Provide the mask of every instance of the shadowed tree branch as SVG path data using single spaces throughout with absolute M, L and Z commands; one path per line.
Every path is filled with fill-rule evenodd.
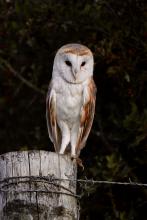
M 1 59 L 1 63 L 7 68 L 8 68 L 11 73 L 23 83 L 26 85 L 30 88 L 39 93 L 43 95 L 45 95 L 45 91 L 41 89 L 40 89 L 29 81 L 27 80 L 22 76 L 13 68 L 9 62 L 3 59 Z

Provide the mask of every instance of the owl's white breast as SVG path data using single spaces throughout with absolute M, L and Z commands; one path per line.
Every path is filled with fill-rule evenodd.
M 56 93 L 56 98 L 57 116 L 57 120 L 62 120 L 66 122 L 69 126 L 70 127 L 79 120 L 81 109 L 83 98 L 82 99 L 83 88 L 83 84 L 72 84 L 68 83 L 61 78 L 57 77 L 56 79 L 53 79 L 53 87 Z

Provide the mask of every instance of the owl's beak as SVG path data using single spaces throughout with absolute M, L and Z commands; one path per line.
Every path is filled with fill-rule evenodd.
M 77 75 L 78 71 L 78 69 L 76 68 L 72 68 L 72 73 L 75 80 L 76 80 Z

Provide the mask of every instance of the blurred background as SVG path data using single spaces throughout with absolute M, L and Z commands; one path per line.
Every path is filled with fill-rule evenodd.
M 44 150 L 53 151 L 53 147 L 48 137 L 45 115 L 45 100 L 49 81 L 51 77 L 53 61 L 57 49 L 63 45 L 69 43 L 81 43 L 87 46 L 93 51 L 95 59 L 94 77 L 97 87 L 97 102 L 94 123 L 86 147 L 82 150 L 81 158 L 85 167 L 84 171 L 79 170 L 78 174 L 79 178 L 92 178 L 98 180 L 136 182 L 147 183 L 147 5 L 145 1 L 141 0 L 90 0 L 73 1 L 63 0 L 0 0 L 0 153 L 18 150 L 40 149 Z M 140 187 L 101 185 L 84 185 L 78 187 L 79 193 L 83 192 L 83 196 L 80 201 L 81 207 L 81 220 L 147 220 L 147 188 Z

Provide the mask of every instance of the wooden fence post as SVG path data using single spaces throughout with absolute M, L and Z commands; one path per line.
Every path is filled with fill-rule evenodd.
M 77 168 L 75 163 L 71 161 L 70 156 L 66 155 L 59 155 L 56 153 L 44 151 L 21 151 L 19 152 L 12 152 L 0 155 L 0 220 L 75 220 L 79 219 L 77 209 L 76 186 L 76 181 L 71 181 L 71 179 L 75 180 L 77 177 Z M 62 180 L 67 179 L 69 180 Z

